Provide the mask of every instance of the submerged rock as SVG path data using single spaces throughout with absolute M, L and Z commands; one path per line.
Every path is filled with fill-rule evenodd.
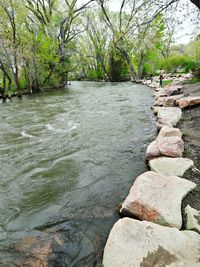
M 151 221 L 155 223 L 168 226 L 173 227 L 180 229 L 182 225 L 182 220 L 181 207 L 182 199 L 186 196 L 188 192 L 195 188 L 195 183 L 176 176 L 165 176 L 155 172 L 149 171 L 137 177 L 137 178 L 130 190 L 129 194 L 123 203 L 120 212 L 125 215 L 129 215 L 138 219 L 143 220 Z
M 160 226 L 146 221 L 141 222 L 133 219 L 124 218 L 116 222 L 111 231 L 104 250 L 103 263 L 103 267 L 159 267 L 172 266 L 181 267 L 185 266 L 189 267 L 200 266 L 199 260 L 200 242 L 200 235 L 191 231 L 179 231 L 178 229 Z
M 185 158 L 174 158 L 164 157 L 161 157 L 157 158 L 150 160 L 148 164 L 149 164 L 151 170 L 167 176 L 173 176 L 173 175 L 177 176 L 182 177 L 187 170 L 193 166 L 193 161 L 189 159 Z
M 197 210 L 193 208 L 189 205 L 187 205 L 185 209 L 186 217 L 186 229 L 191 230 L 193 230 L 199 233 L 200 235 L 200 211 Z
M 175 136 L 171 136 L 167 137 L 160 137 L 149 144 L 146 151 L 146 159 L 147 161 L 153 159 L 157 157 L 164 156 L 177 158 L 175 157 L 182 157 L 182 154 L 184 150 L 184 143 L 181 137 Z
M 4 262 L 5 266 L 9 266 L 11 267 L 18 266 L 39 267 L 46 267 L 50 265 L 48 265 L 50 256 L 52 252 L 52 238 L 49 234 L 45 233 L 38 233 L 37 235 L 33 236 L 28 236 L 21 239 L 12 244 L 13 245 L 9 247 L 9 255 L 6 255 L 6 251 L 4 254 L 4 260 L 3 262 L 0 258 L 0 263 Z

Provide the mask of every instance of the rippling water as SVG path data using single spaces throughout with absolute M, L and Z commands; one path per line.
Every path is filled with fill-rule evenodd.
M 144 155 L 147 144 L 152 140 L 155 134 L 153 113 L 149 110 L 152 103 L 152 92 L 147 87 L 130 83 L 114 83 L 72 82 L 70 88 L 54 92 L 14 99 L 10 103 L 0 104 L 0 160 L 1 164 L 0 183 L 0 266 L 24 266 L 24 262 L 37 266 L 34 260 L 46 261 L 47 266 L 101 266 L 102 253 L 105 242 L 112 225 L 118 218 L 117 208 L 126 196 L 136 176 L 145 171 Z M 47 257 L 36 256 L 42 247 L 46 248 Z M 41 247 L 35 249 L 35 243 L 39 243 Z M 18 261 L 19 265 L 11 265 Z

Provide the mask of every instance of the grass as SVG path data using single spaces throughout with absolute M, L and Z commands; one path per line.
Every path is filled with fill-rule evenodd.
M 166 86 L 172 84 L 174 82 L 171 80 L 163 80 L 163 86 Z
M 200 79 L 198 78 L 193 78 L 189 80 L 188 79 L 187 84 L 195 84 L 199 82 L 200 82 Z

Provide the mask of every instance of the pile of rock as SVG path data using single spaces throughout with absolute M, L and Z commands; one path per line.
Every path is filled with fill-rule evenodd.
M 193 93 L 189 95 L 184 93 L 182 90 L 182 86 L 178 85 L 168 86 L 163 89 L 164 88 L 159 88 L 158 84 L 154 84 L 150 87 L 152 87 L 155 89 L 154 98 L 155 99 L 154 108 L 155 106 L 162 107 L 173 107 L 177 106 L 181 108 L 185 108 L 200 104 L 200 96 L 197 92 L 196 94 Z
M 190 100 L 186 106 L 185 101 L 188 99 L 181 94 L 181 88 L 175 86 L 159 90 L 157 86 L 154 96 L 156 100 L 153 110 L 157 117 L 157 126 L 160 131 L 156 139 L 147 147 L 146 156 L 146 161 L 150 167 L 150 171 L 144 173 L 137 177 L 120 209 L 120 214 L 129 218 L 120 219 L 113 227 L 111 231 L 104 250 L 103 267 L 126 267 L 181 266 L 200 266 L 200 260 L 199 256 L 200 246 L 200 212 L 195 210 L 188 205 L 184 211 L 187 217 L 186 230 L 181 230 L 183 222 L 181 208 L 183 198 L 192 190 L 196 187 L 196 184 L 186 179 L 182 178 L 187 170 L 193 166 L 193 161 L 183 157 L 184 145 L 180 129 L 174 128 L 181 118 L 182 114 L 181 108 L 192 105 Z M 161 97 L 163 102 L 162 107 L 157 107 L 158 99 L 161 104 Z M 193 103 L 199 103 L 197 97 Z M 173 107 L 177 103 L 180 107 Z M 179 97 L 177 98 L 177 92 Z

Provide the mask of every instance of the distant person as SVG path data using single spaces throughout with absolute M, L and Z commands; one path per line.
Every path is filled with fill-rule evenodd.
M 151 71 L 150 76 L 151 83 L 153 83 L 153 73 Z
M 162 88 L 163 86 L 163 80 L 164 78 L 162 72 L 159 76 L 160 87 Z
M 69 81 L 68 85 L 71 85 L 71 81 Z

